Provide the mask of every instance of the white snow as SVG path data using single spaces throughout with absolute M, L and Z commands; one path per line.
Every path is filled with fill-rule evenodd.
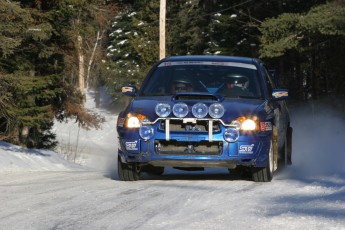
M 43 150 L 27 149 L 0 141 L 0 229 L 266 229 L 345 229 L 345 183 L 344 120 L 336 114 L 322 113 L 314 113 L 293 109 L 292 124 L 294 128 L 293 165 L 277 173 L 271 183 L 256 183 L 249 180 L 231 177 L 226 169 L 208 169 L 202 172 L 185 172 L 170 168 L 160 177 L 155 177 L 144 174 L 142 180 L 135 182 L 123 182 L 117 180 L 117 154 L 116 113 L 101 109 L 95 109 L 92 92 L 88 94 L 86 106 L 104 115 L 106 121 L 100 130 L 84 131 L 72 122 L 65 124 L 56 124 L 55 128 L 60 144 L 59 153 Z M 65 150 L 76 163 L 65 160 L 61 154 Z M 102 100 L 101 105 L 107 104 L 108 100 Z
M 120 33 L 124 30 L 120 29 L 118 29 L 113 32 L 117 33 Z
M 125 39 L 117 43 L 117 45 L 121 45 L 125 44 L 128 40 L 129 39 Z
M 66 171 L 79 170 L 83 168 L 78 165 L 67 162 L 60 155 L 55 152 L 46 150 L 39 150 L 22 148 L 22 147 L 10 144 L 6 142 L 0 141 L 0 172 L 20 172 L 43 171 Z
M 137 12 L 133 12 L 131 13 L 126 16 L 131 17 L 137 14 L 135 13 Z

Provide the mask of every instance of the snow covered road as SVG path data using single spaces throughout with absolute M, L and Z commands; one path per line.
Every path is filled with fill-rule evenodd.
M 231 178 L 226 171 L 214 170 L 181 174 L 172 169 L 167 174 L 155 178 L 146 176 L 143 180 L 136 182 L 122 182 L 108 178 L 98 171 L 34 172 L 0 173 L 0 188 L 0 229 L 235 229 L 345 229 L 345 175 L 333 175 L 329 177 L 300 180 L 288 179 L 285 173 L 280 174 L 270 183 L 259 183 Z

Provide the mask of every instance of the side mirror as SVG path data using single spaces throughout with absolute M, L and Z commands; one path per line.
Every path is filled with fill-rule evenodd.
M 122 92 L 122 94 L 133 97 L 135 96 L 137 91 L 135 86 L 133 85 L 127 85 L 123 86 L 121 90 Z
M 284 100 L 288 99 L 288 90 L 286 89 L 274 89 L 272 93 L 272 99 L 276 101 Z

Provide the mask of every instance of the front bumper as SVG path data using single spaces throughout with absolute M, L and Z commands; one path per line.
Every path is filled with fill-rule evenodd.
M 232 168 L 238 165 L 261 167 L 266 167 L 270 147 L 271 137 L 271 132 L 250 132 L 240 131 L 239 139 L 235 142 L 228 142 L 224 140 L 223 134 L 227 126 L 231 126 L 217 120 L 212 121 L 211 125 L 207 125 L 211 122 L 208 120 L 206 126 L 211 128 L 191 130 L 173 129 L 166 121 L 153 123 L 155 132 L 154 137 L 147 141 L 140 138 L 138 129 L 128 129 L 122 128 L 118 129 L 119 137 L 119 149 L 118 154 L 123 162 L 131 163 L 150 164 L 154 166 L 193 167 L 223 167 Z

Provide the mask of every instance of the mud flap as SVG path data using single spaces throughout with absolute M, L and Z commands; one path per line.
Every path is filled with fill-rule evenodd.
M 273 159 L 274 157 L 274 164 L 273 171 L 276 171 L 278 168 L 278 130 L 276 126 L 273 126 L 272 135 L 273 152 L 274 156 Z
M 287 140 L 286 146 L 287 150 L 287 156 L 286 163 L 289 165 L 293 164 L 292 163 L 292 137 L 293 129 L 292 127 L 288 127 L 287 132 L 287 136 L 286 140 Z

